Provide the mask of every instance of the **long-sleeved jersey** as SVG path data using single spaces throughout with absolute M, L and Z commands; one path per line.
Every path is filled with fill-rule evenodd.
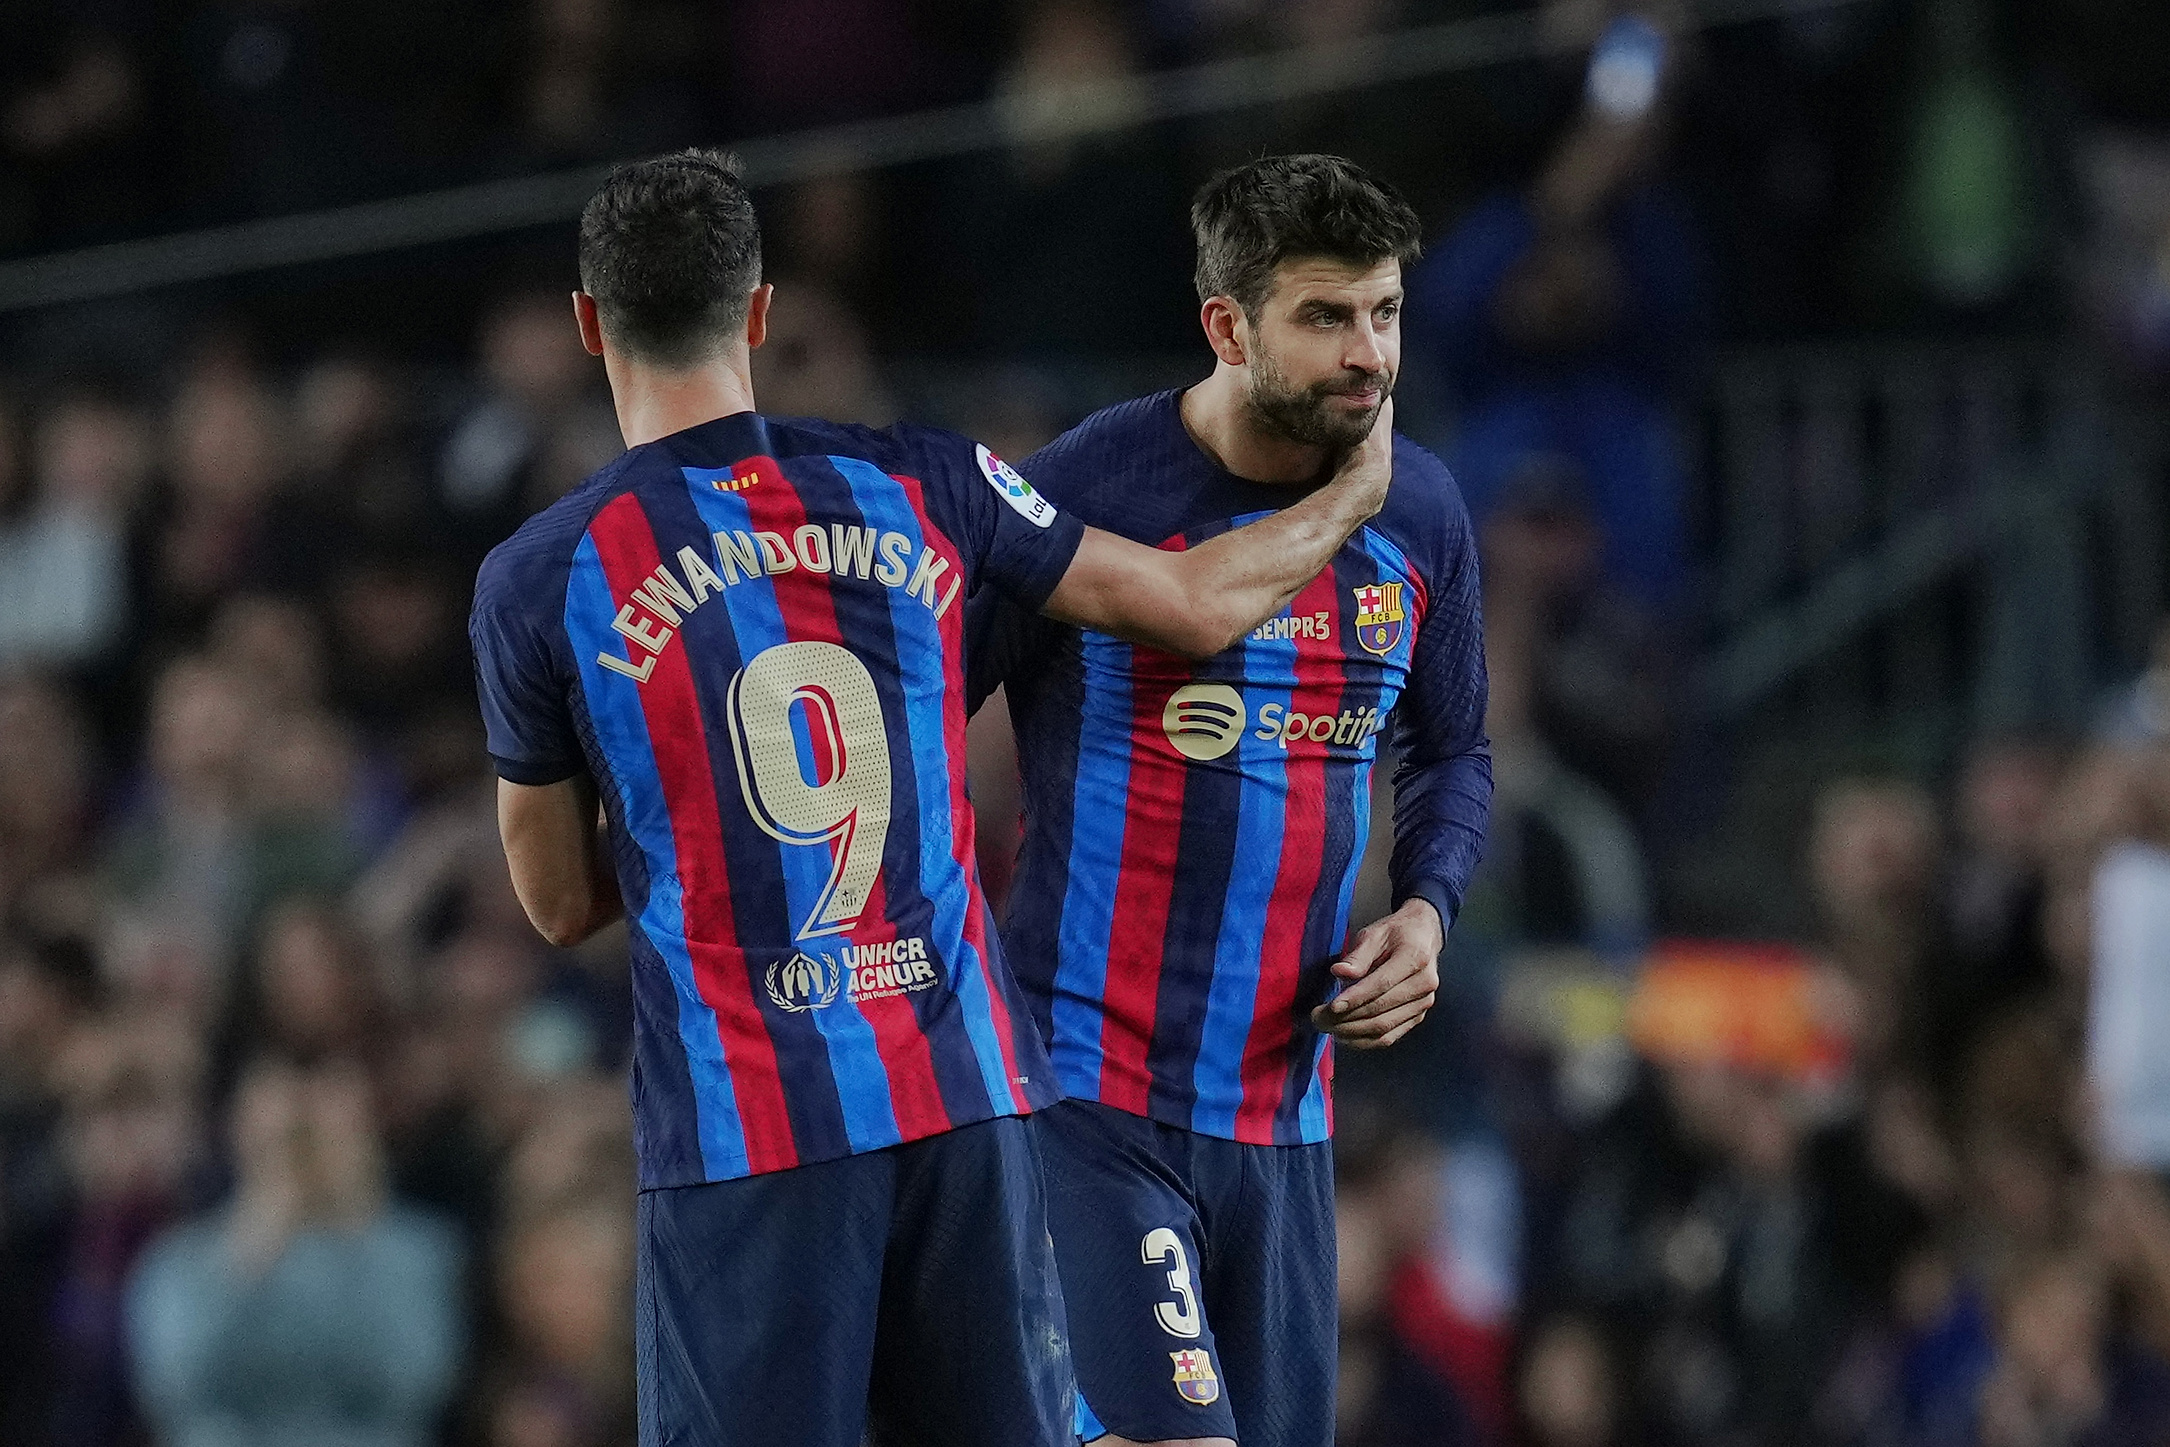
M 990 580 L 1025 607 L 1038 606 L 1069 566 L 1083 533 L 996 457 L 957 435 L 903 426 L 885 432 L 740 413 L 635 448 L 520 529 L 482 565 L 471 626 L 489 748 L 506 780 L 536 786 L 588 771 L 599 784 L 630 928 L 634 994 L 633 1118 L 643 1188 L 736 1178 L 881 1148 L 1048 1103 L 1055 1088 L 986 918 L 964 785 L 963 595 Z
M 1386 505 L 1286 609 L 1225 652 L 1201 664 L 1092 632 L 1057 627 L 979 599 L 973 605 L 975 691 L 1007 682 L 1025 786 L 1026 831 L 1002 932 L 1065 1092 L 1214 1136 L 1261 1144 L 1316 1142 L 1331 1135 L 1331 1046 L 1308 1019 L 1329 992 L 1368 835 L 1372 764 L 1385 729 L 1399 748 L 1392 875 L 1396 901 L 1423 896 L 1451 924 L 1480 851 L 1492 793 L 1476 554 L 1468 514 L 1444 465 L 1399 436 Z M 1156 546 L 1187 547 L 1287 504 L 1299 493 L 1230 476 L 1191 441 L 1172 391 L 1105 409 L 1026 461 L 1022 470 L 1069 516 Z

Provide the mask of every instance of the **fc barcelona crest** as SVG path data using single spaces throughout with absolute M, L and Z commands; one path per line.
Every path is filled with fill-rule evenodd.
M 1399 582 L 1383 582 L 1356 587 L 1353 591 L 1356 605 L 1355 627 L 1358 643 L 1368 652 L 1382 656 L 1389 654 L 1402 638 L 1405 616 L 1401 599 L 1403 584 Z
M 1209 1353 L 1196 1348 L 1170 1352 L 1174 1365 L 1174 1383 L 1180 1395 L 1192 1404 L 1201 1406 L 1210 1405 L 1218 1399 L 1220 1387 Z

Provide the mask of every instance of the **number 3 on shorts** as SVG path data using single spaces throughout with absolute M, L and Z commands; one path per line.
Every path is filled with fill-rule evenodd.
M 1168 1285 L 1178 1298 L 1176 1302 L 1161 1301 L 1154 1305 L 1155 1316 L 1162 1328 L 1172 1336 L 1185 1339 L 1198 1339 L 1202 1330 L 1202 1321 L 1182 1240 L 1173 1230 L 1162 1226 L 1147 1233 L 1141 1242 L 1141 1258 L 1147 1265 L 1156 1265 L 1173 1260 L 1166 1273 Z

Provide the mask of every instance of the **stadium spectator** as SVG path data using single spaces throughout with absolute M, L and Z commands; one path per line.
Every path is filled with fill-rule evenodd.
M 2170 963 L 2164 956 L 2170 908 L 2170 796 L 2170 751 L 2159 741 L 2132 761 L 2137 824 L 2133 836 L 2102 851 L 2087 888 L 2087 914 L 2070 922 L 2087 933 L 2085 972 L 2088 989 L 2087 1058 L 2090 1083 L 2099 1101 L 2100 1148 L 2117 1166 L 2161 1169 L 2170 1165 L 2170 1073 L 2166 1075 L 2160 1043 L 2170 1019 Z
M 439 502 L 454 521 L 454 552 L 463 580 L 470 578 L 483 553 L 533 511 L 547 504 L 619 450 L 613 418 L 592 394 L 597 373 L 567 321 L 568 305 L 564 291 L 539 289 L 506 294 L 488 310 L 477 338 L 479 389 L 451 427 L 436 461 Z
M 577 1445 L 603 1440 L 630 1414 L 632 1390 L 630 1336 L 633 1239 L 620 1181 L 610 1195 L 564 1198 L 512 1223 L 500 1273 L 500 1301 L 509 1329 L 502 1385 L 492 1415 L 492 1435 L 499 1439 L 539 1430 L 533 1418 L 547 1417 Z
M 326 901 L 295 895 L 274 906 L 265 918 L 249 968 L 244 973 L 228 1016 L 234 1023 L 234 1054 L 244 1059 L 267 1054 L 298 1061 L 343 1059 L 372 1064 L 380 1052 L 384 1012 L 374 968 L 342 915 Z
M 267 521 L 267 538 L 254 586 L 259 589 L 300 598 L 314 598 L 322 580 L 358 539 L 369 542 L 433 532 L 445 525 L 418 447 L 416 407 L 410 376 L 386 360 L 363 353 L 336 350 L 304 365 L 294 388 L 293 414 L 298 470 L 293 484 L 274 500 Z
M 1983 1447 L 2031 1447 L 2048 1441 L 2076 1441 L 2113 1447 L 2157 1441 L 2170 1412 L 2170 1366 L 2128 1341 L 2115 1325 L 2109 1284 L 2099 1261 L 2084 1251 L 2052 1252 L 2013 1271 L 1997 1303 L 1995 1357 L 1980 1390 L 1972 1438 Z
M 1928 1045 L 1937 1061 L 1949 1061 L 1956 1041 L 1966 1038 L 1984 1018 L 2019 1000 L 2049 988 L 2054 977 L 2043 929 L 2048 860 L 2047 820 L 2065 764 L 2062 752 L 2049 740 L 1993 736 L 1975 743 L 1962 764 L 1953 811 L 1954 841 L 1944 883 L 1940 927 L 1949 944 L 1941 965 L 1926 983 L 1937 1035 Z
M 91 839 L 96 760 L 87 721 L 65 690 L 35 675 L 19 674 L 0 679 L 0 915 L 28 919 L 53 910 L 59 901 L 35 898 L 41 889 L 51 890 L 63 874 L 83 868 Z
M 79 942 L 25 940 L 0 943 L 0 1297 L 12 1305 L 0 1320 L 0 1438 L 37 1447 L 49 1441 L 55 1361 L 50 1317 L 71 1201 L 59 1127 L 61 1104 L 56 1067 L 71 1037 L 96 1004 L 95 962 Z
M 1341 1341 L 1335 1436 L 1336 1447 L 1471 1447 L 1501 1441 L 1497 1432 L 1486 1430 L 1455 1387 L 1396 1317 L 1396 1287 L 1437 1213 L 1436 1201 L 1427 1201 L 1425 1187 L 1436 1183 L 1432 1156 L 1378 1122 L 1359 1119 L 1337 1145 L 1336 1232 Z M 1404 1219 L 1411 1204 L 1416 1204 L 1415 1220 Z
M 1187 202 L 1159 132 L 1063 137 L 1061 127 L 1081 116 L 1118 119 L 1134 110 L 1142 56 L 1123 8 L 1106 0 L 1033 0 L 1019 9 L 1016 41 L 995 82 L 1018 148 L 974 160 L 951 173 L 937 214 L 942 246 L 930 260 L 948 284 L 929 289 L 903 325 L 946 346 L 1003 356 L 1146 349 L 1177 350 L 1195 346 L 1195 301 L 1187 273 Z M 1091 225 L 1069 224 L 1074 216 L 1093 216 Z
M 878 271 L 881 245 L 887 240 L 882 229 L 882 206 L 872 178 L 860 173 L 812 178 L 784 190 L 775 209 L 777 217 L 773 241 L 766 243 L 778 272 L 793 281 L 788 290 L 795 293 L 803 283 L 830 288 L 855 311 L 895 302 Z M 862 328 L 853 328 L 859 346 L 868 344 Z
M 1409 312 L 1412 343 L 1438 375 L 1450 379 L 1460 410 L 1450 462 L 1481 524 L 1499 495 L 1535 454 L 1570 457 L 1585 479 L 1604 540 L 1604 575 L 1648 606 L 1667 611 L 1685 605 L 1689 581 L 1681 463 L 1672 414 L 1698 373 L 1710 329 L 1696 230 L 1679 196 L 1658 169 L 1666 120 L 1667 42 L 1649 21 L 1632 13 L 1614 21 L 1593 53 L 1587 100 L 1525 190 L 1491 195 L 1461 219 L 1412 277 Z
M 781 302 L 773 311 L 767 342 L 753 354 L 753 376 L 766 405 L 782 416 L 821 416 L 873 426 L 886 426 L 898 419 L 896 405 L 881 383 L 863 326 L 834 292 L 822 286 L 797 286 L 787 283 L 780 287 Z
M 45 411 L 36 428 L 27 479 L 9 469 L 18 492 L 11 501 L 9 478 L 0 478 L 0 663 L 31 663 L 78 668 L 101 659 L 120 641 L 129 597 L 125 525 L 150 462 L 143 420 L 118 399 L 90 391 L 61 396 Z
M 222 599 L 251 582 L 262 560 L 269 509 L 292 468 L 288 415 L 270 382 L 228 338 L 213 338 L 201 349 L 176 392 L 169 411 L 167 485 L 144 520 L 140 543 L 145 594 L 142 605 L 152 648 L 169 648 L 199 634 Z
M 1560 1315 L 1539 1322 L 1530 1329 L 1517 1376 L 1516 1408 L 1528 1440 L 1536 1447 L 1612 1447 L 1621 1440 L 1623 1403 L 1617 1365 L 1603 1333 L 1591 1322 L 1578 1316 Z
M 1577 464 L 1563 456 L 1531 454 L 1496 494 L 1481 530 L 1488 652 L 1495 674 L 1506 674 L 1514 710 L 1572 772 L 1599 785 L 1632 817 L 1647 814 L 1667 766 L 1674 711 L 1671 646 L 1658 620 L 1641 600 L 1602 577 L 1603 532 Z M 1504 712 L 1495 733 L 1509 722 Z
M 461 1351 L 458 1248 L 444 1225 L 388 1200 L 366 1076 L 349 1062 L 297 1068 L 267 1058 L 249 1067 L 236 1092 L 232 1117 L 236 1189 L 228 1206 L 176 1229 L 151 1248 L 130 1286 L 129 1327 L 137 1384 L 145 1413 L 174 1447 L 210 1447 L 238 1443 L 424 1447 L 452 1390 Z
M 520 121 L 515 153 L 525 165 L 558 164 L 648 152 L 682 142 L 701 133 L 703 72 L 698 58 L 717 44 L 701 7 L 647 3 L 636 0 L 532 0 L 527 4 L 513 101 Z
M 1861 1032 L 1856 1042 L 1873 1068 L 1916 1045 L 1921 1031 L 1922 985 L 1928 957 L 1938 948 L 1936 895 L 1941 869 L 1942 833 L 1934 802 L 1922 788 L 1900 778 L 1852 777 L 1832 781 L 1816 799 L 1808 849 L 1808 875 L 1823 923 L 1827 949 L 1860 1001 Z
M 248 878 L 243 807 L 248 743 L 258 719 L 245 690 L 229 672 L 203 656 L 186 656 L 165 665 L 152 690 L 140 797 L 123 811 L 106 837 L 104 871 L 114 899 L 160 915 L 168 928 L 191 928 L 202 941 L 224 950 L 237 940 L 253 885 Z
M 0 251 L 114 239 L 165 199 L 156 181 L 150 53 L 153 7 L 135 2 L 83 7 L 50 0 L 26 0 L 10 10 L 11 41 L 0 63 L 0 154 L 8 158 L 0 188 Z
M 140 1441 L 139 1413 L 128 1370 L 125 1312 L 126 1285 L 139 1256 L 159 1233 L 190 1210 L 204 1195 L 203 1050 L 186 1015 L 135 1007 L 109 1014 L 72 1033 L 53 1070 L 64 1104 L 60 1137 L 71 1199 L 56 1251 L 50 1297 L 43 1303 L 53 1370 L 48 1421 L 54 1443 Z

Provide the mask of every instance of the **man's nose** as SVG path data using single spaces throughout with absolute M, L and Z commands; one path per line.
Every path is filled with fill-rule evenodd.
M 1385 352 L 1376 333 L 1367 325 L 1354 329 L 1354 335 L 1344 355 L 1343 362 L 1345 367 L 1368 374 L 1375 374 L 1385 369 Z

